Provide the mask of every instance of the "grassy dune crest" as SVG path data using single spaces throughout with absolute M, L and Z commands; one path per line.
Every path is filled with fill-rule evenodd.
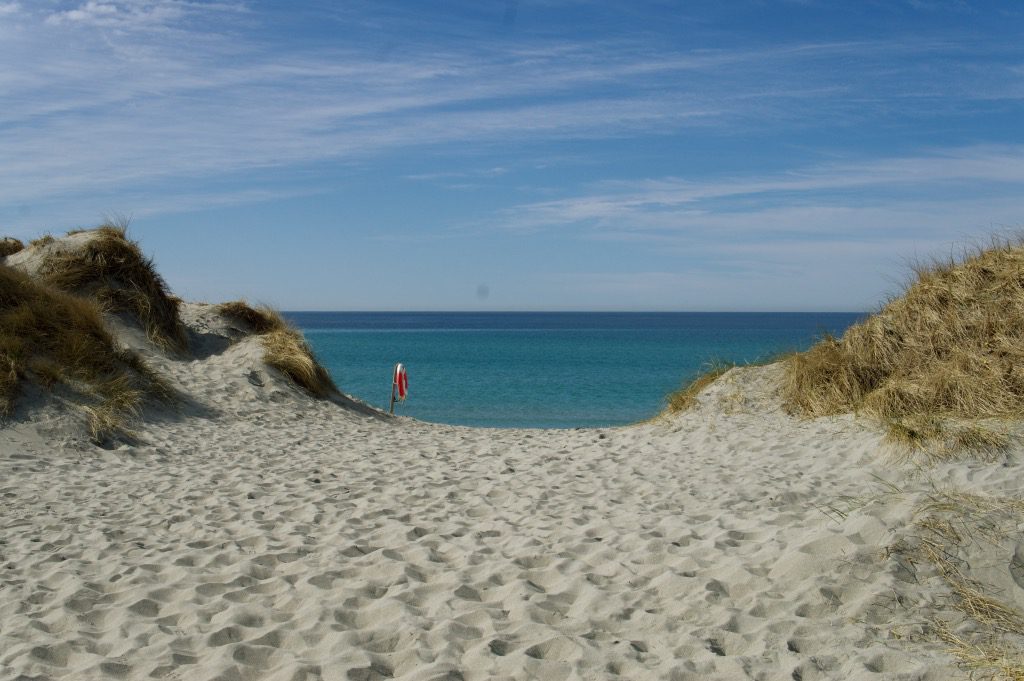
M 252 332 L 261 336 L 264 349 L 264 362 L 279 370 L 315 397 L 324 398 L 337 393 L 338 389 L 328 373 L 318 361 L 300 332 L 293 327 L 274 310 L 265 306 L 253 307 L 244 301 L 235 301 L 217 305 L 218 312 L 247 325 Z
M 915 268 L 916 277 L 901 296 L 890 301 L 877 313 L 848 329 L 841 338 L 827 337 L 807 351 L 788 358 L 782 394 L 789 412 L 814 417 L 855 411 L 875 415 L 890 425 L 893 437 L 911 444 L 944 437 L 943 420 L 957 422 L 1024 417 L 1024 244 L 1015 240 L 976 250 L 959 261 L 936 262 Z M 999 445 L 999 437 L 973 425 L 957 430 L 950 438 L 970 444 Z
M 127 423 L 138 414 L 143 401 L 150 397 L 170 401 L 174 391 L 136 355 L 119 346 L 104 326 L 100 310 L 93 301 L 64 293 L 38 283 L 27 275 L 0 264 L 0 412 L 9 415 L 27 380 L 50 389 L 61 383 L 79 396 L 80 407 L 87 413 L 92 437 L 99 441 L 110 435 L 129 433 Z
M 0 257 L 5 257 L 21 251 L 25 248 L 23 242 L 18 239 L 11 237 L 2 237 L 0 240 Z
M 707 369 L 684 385 L 678 390 L 673 392 L 666 396 L 667 405 L 665 410 L 666 414 L 674 414 L 688 410 L 697 405 L 697 396 L 705 389 L 737 364 L 730 362 L 712 362 Z
M 41 273 L 47 282 L 66 291 L 95 298 L 104 310 L 116 312 L 127 312 L 137 319 L 153 342 L 165 349 L 184 350 L 187 345 L 187 336 L 179 315 L 179 300 L 171 295 L 164 280 L 155 270 L 152 260 L 144 256 L 137 243 L 127 238 L 125 226 L 106 224 L 92 231 L 93 237 L 80 248 L 56 251 L 48 256 L 42 266 Z
M 670 393 L 665 397 L 666 407 L 660 415 L 671 415 L 686 411 L 696 407 L 699 403 L 698 397 L 707 388 L 732 369 L 740 367 L 762 367 L 785 361 L 792 355 L 792 351 L 780 351 L 740 364 L 734 361 L 719 359 L 714 359 L 707 363 L 701 373 L 682 385 L 679 389 Z

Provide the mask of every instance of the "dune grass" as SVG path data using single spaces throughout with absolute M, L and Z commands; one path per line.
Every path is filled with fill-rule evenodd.
M 913 443 L 932 441 L 945 431 L 935 424 L 951 418 L 963 424 L 991 418 L 1018 418 L 1024 415 L 1024 245 L 1020 240 L 994 243 L 986 248 L 977 248 L 962 258 L 916 266 L 914 280 L 902 295 L 888 302 L 880 311 L 848 329 L 841 338 L 826 337 L 808 351 L 796 354 L 787 360 L 783 391 L 784 404 L 791 413 L 814 417 L 851 412 L 873 414 L 889 427 L 891 439 Z M 962 432 L 961 445 L 996 446 L 998 438 L 977 425 L 972 433 Z
M 219 313 L 247 325 L 250 331 L 256 334 L 264 334 L 289 328 L 288 324 L 277 311 L 267 306 L 253 307 L 243 300 L 239 300 L 220 304 L 216 306 Z
M 187 336 L 179 315 L 179 300 L 170 295 L 166 283 L 155 270 L 152 260 L 144 256 L 138 244 L 128 238 L 125 225 L 105 224 L 93 230 L 94 236 L 80 248 L 56 251 L 46 257 L 40 272 L 47 283 L 69 292 L 94 298 L 105 311 L 129 313 L 142 325 L 151 341 L 164 349 L 183 350 L 187 347 Z
M 956 657 L 962 667 L 969 671 L 974 679 L 987 679 L 991 681 L 1024 681 L 1024 651 L 999 637 L 990 637 L 986 639 L 976 640 L 954 632 L 947 623 L 939 621 L 933 624 L 936 635 L 947 645 L 949 653 Z
M 697 395 L 728 371 L 738 365 L 732 362 L 715 361 L 710 363 L 707 369 L 677 390 L 666 396 L 667 407 L 665 411 L 669 414 L 673 414 L 688 410 L 697 405 Z
M 698 404 L 697 398 L 700 393 L 730 370 L 739 367 L 761 367 L 785 361 L 794 353 L 790 350 L 786 350 L 768 354 L 755 360 L 740 364 L 730 360 L 714 359 L 707 363 L 704 370 L 695 377 L 683 385 L 680 389 L 668 394 L 665 399 L 667 406 L 661 415 L 670 415 L 691 409 Z
M 914 525 L 919 534 L 913 541 L 892 547 L 892 551 L 906 555 L 913 563 L 932 566 L 949 596 L 949 605 L 971 624 L 969 628 L 954 627 L 942 617 L 934 617 L 929 623 L 932 632 L 975 678 L 999 679 L 1009 681 L 1024 681 L 1024 649 L 1020 646 L 1024 635 L 1024 615 L 987 585 L 972 576 L 972 566 L 1005 565 L 1012 563 L 1020 526 L 1024 520 L 1024 499 L 992 496 L 953 490 L 942 490 L 930 494 L 916 509 Z
M 5 257 L 21 251 L 25 247 L 22 241 L 13 237 L 2 237 L 0 240 L 0 257 Z
M 896 446 L 899 451 L 912 456 L 920 454 L 933 462 L 952 459 L 965 455 L 985 460 L 994 460 L 1008 449 L 1011 443 L 1011 437 L 1009 431 L 991 423 L 992 420 L 962 423 L 952 419 L 943 419 L 929 415 L 913 415 L 896 420 L 884 421 L 886 441 Z
M 319 362 L 300 332 L 289 324 L 278 312 L 266 306 L 253 307 L 244 301 L 234 301 L 217 305 L 217 311 L 221 314 L 239 321 L 248 326 L 252 332 L 261 336 L 265 363 L 279 370 L 301 387 L 317 398 L 324 398 L 339 392 L 329 374 Z
M 144 401 L 149 398 L 171 401 L 174 391 L 135 354 L 118 346 L 104 326 L 100 310 L 93 301 L 52 289 L 9 267 L 0 265 L 0 413 L 10 414 L 27 380 L 50 389 L 62 384 L 79 397 L 79 406 L 86 412 L 92 437 L 99 441 L 115 434 L 130 434 L 129 423 L 139 412 Z

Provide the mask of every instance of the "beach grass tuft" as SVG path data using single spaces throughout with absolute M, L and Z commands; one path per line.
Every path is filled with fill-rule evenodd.
M 41 269 L 41 274 L 46 282 L 68 292 L 91 297 L 106 311 L 128 313 L 142 325 L 151 341 L 166 350 L 184 350 L 187 346 L 187 335 L 179 314 L 179 300 L 170 295 L 166 283 L 154 268 L 153 261 L 144 255 L 137 243 L 127 237 L 127 224 L 108 223 L 89 231 L 94 235 L 79 248 L 60 250 L 48 254 Z
M 991 418 L 1015 418 L 1024 416 L 1024 241 L 997 241 L 984 248 L 975 248 L 961 258 L 916 265 L 913 280 L 900 296 L 889 301 L 880 311 L 848 329 L 841 338 L 827 336 L 808 350 L 787 359 L 783 390 L 784 404 L 790 413 L 816 417 L 856 411 L 876 416 L 888 425 L 891 439 L 916 444 L 941 435 L 944 429 L 934 427 L 937 419 L 972 420 Z M 959 444 L 989 448 L 999 443 L 985 434 L 964 432 Z
M 688 410 L 697 405 L 697 396 L 706 388 L 731 369 L 735 367 L 736 363 L 721 361 L 714 361 L 709 364 L 706 370 L 684 385 L 678 390 L 673 392 L 666 396 L 667 406 L 665 411 L 669 414 L 673 414 Z
M 170 402 L 175 392 L 164 379 L 151 370 L 139 356 L 119 346 L 104 325 L 101 311 L 94 301 L 69 294 L 38 283 L 27 275 L 9 267 L 0 265 L 0 413 L 10 414 L 27 380 L 50 390 L 62 384 L 78 396 L 77 402 L 87 415 L 92 436 L 99 441 L 115 434 L 130 434 L 129 423 L 138 413 L 148 397 Z
M 217 305 L 217 311 L 221 314 L 247 325 L 252 333 L 263 334 L 288 328 L 288 324 L 277 311 L 267 306 L 254 307 L 243 300 L 238 300 Z
M 0 257 L 6 257 L 15 253 L 22 251 L 25 247 L 23 242 L 16 238 L 7 236 L 0 238 Z
M 963 668 L 972 674 L 971 678 L 986 679 L 993 681 L 1024 681 L 1024 651 L 998 637 L 976 640 L 955 632 L 946 621 L 937 621 L 931 625 L 938 638 L 945 643 L 950 654 L 957 658 Z
M 900 419 L 894 419 L 886 422 L 886 439 L 891 443 L 909 450 L 918 450 L 926 448 L 944 433 L 942 420 L 927 416 L 913 416 Z
M 928 623 L 933 634 L 974 678 L 1024 681 L 1024 615 L 996 589 L 978 580 L 973 573 L 976 567 L 1013 563 L 1021 523 L 1024 519 L 1024 500 L 1015 497 L 993 496 L 952 489 L 934 491 L 916 506 L 914 525 L 920 535 L 891 548 L 918 565 L 930 565 L 949 596 L 948 605 L 962 622 L 958 627 L 936 614 Z
M 930 415 L 915 415 L 885 422 L 885 440 L 906 454 L 923 454 L 926 460 L 938 461 L 954 459 L 966 455 L 985 460 L 994 460 L 1008 449 L 1011 443 L 1010 434 L 1004 429 L 999 428 L 988 422 L 960 422 L 953 420 L 944 420 Z
M 294 329 L 272 331 L 262 336 L 265 351 L 264 360 L 267 364 L 281 371 L 314 396 L 321 399 L 337 393 L 338 390 L 326 369 L 319 363 L 300 332 Z
M 267 306 L 253 307 L 243 300 L 219 304 L 216 310 L 221 314 L 246 324 L 252 332 L 261 336 L 264 352 L 264 362 L 288 376 L 291 380 L 317 398 L 324 398 L 339 392 L 328 372 L 319 362 L 301 333 L 287 322 L 277 311 Z

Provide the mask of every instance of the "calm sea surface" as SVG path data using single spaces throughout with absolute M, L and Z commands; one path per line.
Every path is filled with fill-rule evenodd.
M 622 425 L 648 418 L 664 408 L 664 397 L 717 360 L 751 362 L 781 352 L 806 348 L 823 333 L 840 334 L 863 314 L 859 313 L 393 313 L 290 312 L 285 315 L 301 329 L 342 390 L 378 407 L 387 407 L 393 364 L 401 361 L 408 369 L 410 396 L 395 412 L 428 421 L 452 424 L 505 427 L 571 427 Z

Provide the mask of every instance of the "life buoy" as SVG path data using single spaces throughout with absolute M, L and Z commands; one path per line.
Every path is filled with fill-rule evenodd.
M 397 399 L 403 402 L 406 398 L 408 390 L 408 379 L 406 370 L 403 364 L 400 363 L 396 365 L 395 369 L 393 382 L 397 389 Z

